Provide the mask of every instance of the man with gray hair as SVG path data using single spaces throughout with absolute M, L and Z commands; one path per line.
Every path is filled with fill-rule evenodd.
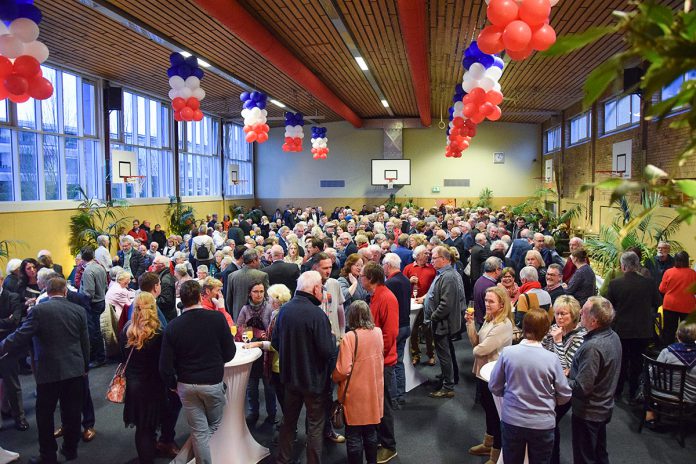
M 280 367 L 280 382 L 284 390 L 283 419 L 280 429 L 277 459 L 278 464 L 285 464 L 293 462 L 293 442 L 299 416 L 303 405 L 305 406 L 308 425 L 306 451 L 308 464 L 318 464 L 322 462 L 323 435 L 326 403 L 325 397 L 326 381 L 330 373 L 331 360 L 336 356 L 336 345 L 329 320 L 319 306 L 323 297 L 322 277 L 318 271 L 308 271 L 299 276 L 294 297 L 283 306 L 283 311 L 279 313 L 272 336 L 272 346 L 278 352 Z
M 606 297 L 613 305 L 615 312 L 613 329 L 619 337 L 622 346 L 621 373 L 615 394 L 617 398 L 621 397 L 625 381 L 628 380 L 629 388 L 629 401 L 634 401 L 640 382 L 640 376 L 643 370 L 643 354 L 646 350 L 653 334 L 653 326 L 659 302 L 657 290 L 654 282 L 640 274 L 641 265 L 637 254 L 631 251 L 622 254 L 620 259 L 623 275 L 610 281 Z
M 394 374 L 391 389 L 391 395 L 395 403 L 398 405 L 404 404 L 405 386 L 405 369 L 403 363 L 405 344 L 411 333 L 410 324 L 411 290 L 409 279 L 401 272 L 401 258 L 395 253 L 387 253 L 383 259 L 382 265 L 386 279 L 385 284 L 390 291 L 394 294 L 398 302 L 399 308 L 399 329 L 396 340 L 397 361 L 394 370 Z
M 100 318 L 101 314 L 105 309 L 105 296 L 107 288 L 107 276 L 106 272 L 102 266 L 94 260 L 94 251 L 91 246 L 86 246 L 81 250 L 82 258 L 86 265 L 81 279 L 80 292 L 86 295 L 90 298 L 90 310 L 86 313 L 90 342 L 90 361 L 89 368 L 92 369 L 100 366 L 104 364 L 106 360 L 105 348 L 101 332 Z
M 475 237 L 475 244 L 471 250 L 470 273 L 471 281 L 475 283 L 482 274 L 482 266 L 486 259 L 491 256 L 486 235 L 482 233 L 478 233 Z
M 234 320 L 236 320 L 241 309 L 247 303 L 249 296 L 249 290 L 251 282 L 262 282 L 267 290 L 269 286 L 269 275 L 259 270 L 260 260 L 258 253 L 256 249 L 247 249 L 243 254 L 243 267 L 229 275 L 226 291 L 225 302 L 226 308 L 232 315 Z
M 158 275 L 160 282 L 160 293 L 156 298 L 157 307 L 163 314 L 168 322 L 177 317 L 176 300 L 176 281 L 170 270 L 170 258 L 160 254 L 155 257 L 153 262 L 154 272 Z
M 567 260 L 563 269 L 563 281 L 568 282 L 577 269 L 571 259 L 567 259 Z M 584 248 L 584 243 L 582 239 L 578 237 L 572 237 L 569 241 L 569 249 L 570 253 Z
M 138 279 L 147 268 L 141 255 L 135 248 L 135 240 L 129 235 L 121 236 L 119 243 L 121 249 L 118 251 L 113 263 L 120 266 L 125 270 L 130 272 L 134 278 L 131 284 L 131 288 L 137 289 L 137 283 Z
M 473 296 L 475 315 L 475 322 L 478 328 L 483 324 L 485 315 L 485 302 L 484 302 L 486 290 L 491 287 L 496 286 L 502 272 L 503 264 L 501 259 L 497 257 L 491 256 L 484 261 L 483 268 L 483 275 L 474 283 L 473 290 Z
M 109 251 L 110 243 L 110 237 L 107 235 L 99 235 L 97 238 L 97 243 L 98 247 L 95 251 L 95 259 L 98 263 L 102 265 L 107 272 L 111 269 L 112 265 L 112 258 Z
M 290 291 L 291 295 L 294 293 L 300 273 L 299 267 L 293 263 L 287 263 L 283 261 L 284 257 L 284 253 L 283 248 L 279 245 L 273 245 L 270 249 L 272 263 L 268 266 L 265 267 L 260 271 L 268 275 L 269 285 L 282 284 L 286 286 Z
M 572 403 L 572 436 L 574 464 L 609 463 L 606 438 L 606 426 L 610 421 L 614 405 L 614 395 L 620 374 L 621 358 L 621 343 L 617 334 L 612 330 L 611 325 L 614 319 L 614 310 L 610 301 L 602 297 L 591 296 L 581 308 L 581 323 L 588 331 L 584 338 L 584 342 L 578 349 L 573 359 L 569 377 L 569 384 L 573 392 Z
M 198 230 L 198 235 L 192 239 L 192 248 L 191 252 L 197 263 L 197 265 L 205 265 L 209 266 L 214 260 L 214 254 L 216 250 L 213 239 L 207 235 L 207 228 L 205 225 L 201 225 Z

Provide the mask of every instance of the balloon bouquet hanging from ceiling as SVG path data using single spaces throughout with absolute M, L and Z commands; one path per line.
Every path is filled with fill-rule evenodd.
M 465 70 L 462 84 L 455 87 L 454 104 L 449 110 L 450 123 L 447 132 L 447 140 L 446 157 L 460 158 L 463 151 L 469 148 L 471 140 L 476 134 L 476 126 L 486 119 L 496 121 L 503 115 L 499 105 L 503 102 L 502 88 L 499 82 L 505 66 L 504 62 L 497 54 L 503 51 L 514 61 L 520 61 L 529 57 L 534 50 L 541 51 L 547 50 L 556 40 L 555 30 L 549 24 L 551 8 L 557 4 L 559 0 L 487 0 L 487 17 L 491 24 L 483 29 L 478 36 L 465 51 L 462 64 Z
M 172 107 L 174 111 L 174 119 L 177 121 L 201 121 L 204 116 L 200 108 L 201 102 L 205 97 L 205 92 L 200 85 L 205 73 L 199 66 L 198 59 L 194 56 L 185 57 L 180 53 L 175 52 L 170 55 L 170 67 L 167 71 L 170 87 L 169 96 L 172 101 Z
M 54 89 L 52 82 L 43 77 L 41 66 L 49 56 L 49 51 L 45 44 L 37 40 L 40 32 L 39 28 L 42 18 L 41 11 L 33 4 L 33 0 L 0 0 L 0 99 L 8 98 L 15 103 L 24 103 L 30 98 L 41 100 L 49 99 L 53 94 Z

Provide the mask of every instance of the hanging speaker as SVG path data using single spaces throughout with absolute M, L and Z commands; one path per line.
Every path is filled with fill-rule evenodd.
M 121 87 L 109 87 L 105 89 L 105 105 L 108 110 L 123 111 L 123 93 Z

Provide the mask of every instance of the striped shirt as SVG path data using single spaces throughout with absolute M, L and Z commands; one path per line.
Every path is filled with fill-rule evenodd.
M 561 343 L 555 343 L 550 333 L 545 336 L 542 342 L 544 348 L 556 354 L 558 357 L 564 370 L 570 368 L 576 352 L 583 342 L 587 331 L 584 327 L 578 325 L 577 327 L 562 337 Z M 553 323 L 551 330 L 552 330 L 558 326 Z

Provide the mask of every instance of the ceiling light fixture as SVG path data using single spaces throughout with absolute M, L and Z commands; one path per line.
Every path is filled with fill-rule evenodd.
M 382 105 L 386 108 L 389 108 L 389 104 L 387 100 L 383 99 L 381 101 Z
M 207 62 L 198 58 L 197 61 L 199 66 L 206 68 L 208 68 L 212 66 Z
M 277 101 L 278 100 L 271 99 L 270 102 L 275 105 L 281 108 L 285 108 L 287 106 L 281 102 Z
M 359 66 L 361 70 L 366 71 L 370 70 L 369 69 L 364 59 L 360 56 L 356 56 L 355 59 Z
M 190 57 L 191 55 L 192 57 L 192 54 L 186 51 L 183 51 L 179 52 L 179 53 L 186 58 Z

